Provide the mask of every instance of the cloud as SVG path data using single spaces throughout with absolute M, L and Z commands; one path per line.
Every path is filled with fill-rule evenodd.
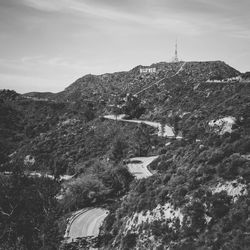
M 13 70 L 17 72 L 21 72 L 26 75 L 26 72 L 30 72 L 32 70 L 33 74 L 40 71 L 40 70 L 44 71 L 45 68 L 49 71 L 60 70 L 66 71 L 65 73 L 68 71 L 72 71 L 72 70 L 76 72 L 83 69 L 87 70 L 88 68 L 85 66 L 84 68 L 85 62 L 77 60 L 63 58 L 61 57 L 48 57 L 41 55 L 39 56 L 26 56 L 21 58 L 11 59 L 0 59 L 0 62 L 1 72 L 3 69 L 8 70 Z
M 79 77 L 85 74 L 92 73 L 96 74 L 107 73 L 109 66 L 104 64 L 104 62 L 96 60 L 92 62 L 59 57 L 48 57 L 41 55 L 39 56 L 26 56 L 21 58 L 11 59 L 0 59 L 0 84 L 1 88 L 14 89 L 19 92 L 22 93 L 33 91 L 49 91 L 56 92 L 61 91 Z
M 48 1 L 50 0 L 23 0 L 23 3 L 28 6 L 34 8 L 38 10 L 45 11 L 60 11 L 64 9 L 65 7 L 65 2 L 64 0 L 60 1 L 54 0 Z
M 86 17 L 88 18 L 87 22 L 91 22 L 102 27 L 104 21 L 109 21 L 113 23 L 107 28 L 115 26 L 118 24 L 129 25 L 132 31 L 135 27 L 130 25 L 138 25 L 150 29 L 161 29 L 167 31 L 193 35 L 194 35 L 201 31 L 191 22 L 172 13 L 150 7 L 150 0 L 148 4 L 141 0 L 134 2 L 136 5 L 131 1 L 126 2 L 127 6 L 124 4 L 114 4 L 114 1 L 89 1 L 67 0 L 27 0 L 23 0 L 26 5 L 39 10 L 49 12 L 61 12 L 76 15 L 80 18 Z M 100 20 L 98 21 L 93 21 L 93 18 Z M 124 3 L 119 1 L 117 2 Z
M 41 77 L 26 76 L 17 74 L 13 75 L 14 74 L 0 73 L 0 78 L 1 88 L 12 89 L 19 92 L 19 93 L 23 93 L 35 90 L 36 91 L 54 91 L 55 89 L 59 91 L 62 89 L 62 83 L 60 79 L 53 79 L 53 80 Z
M 23 0 L 23 3 L 30 7 L 34 8 L 38 10 L 50 12 L 58 12 L 79 13 L 88 15 L 96 17 L 108 19 L 113 20 L 122 20 L 142 22 L 148 19 L 143 16 L 140 16 L 115 8 L 111 6 L 107 6 L 98 4 L 93 4 L 94 1 L 90 2 L 86 1 L 70 0 Z
M 65 87 L 75 80 L 76 77 L 81 75 L 83 71 L 89 69 L 82 62 L 73 60 L 71 61 L 62 58 L 56 57 L 35 56 L 33 57 L 25 57 L 14 59 L 0 59 L 0 84 L 2 88 L 14 89 L 22 93 L 35 90 L 40 91 L 61 91 Z
M 250 38 L 250 29 L 246 27 L 240 25 L 234 24 L 233 24 L 229 26 L 225 29 L 225 34 L 226 32 L 227 36 L 231 37 L 238 38 L 246 40 L 249 40 Z

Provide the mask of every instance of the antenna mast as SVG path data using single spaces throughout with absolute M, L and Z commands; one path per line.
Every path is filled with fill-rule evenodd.
M 175 47 L 175 56 L 174 54 L 173 62 L 179 62 L 178 55 L 178 49 L 177 40 L 176 38 Z

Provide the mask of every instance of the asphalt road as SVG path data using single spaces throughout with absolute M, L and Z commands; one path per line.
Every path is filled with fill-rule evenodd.
M 84 212 L 74 213 L 76 214 L 73 218 L 69 223 L 66 234 L 65 236 L 68 237 L 69 242 L 79 237 L 96 236 L 98 236 L 99 232 L 99 229 L 107 215 L 108 215 L 108 211 L 101 208 L 93 208 L 93 209 L 82 211 Z
M 132 119 L 134 120 L 129 120 L 123 119 L 124 115 L 117 115 L 119 116 L 111 115 L 105 115 L 104 118 L 107 119 L 120 121 L 132 123 L 142 123 L 146 124 L 150 126 L 158 129 L 158 136 L 169 137 L 174 137 L 175 135 L 172 128 L 170 126 L 166 125 L 163 127 L 162 126 L 159 122 L 155 122 L 142 120 L 138 120 Z
M 128 163 L 127 166 L 130 172 L 138 179 L 146 178 L 152 176 L 152 173 L 148 170 L 147 166 L 157 158 L 159 157 L 157 156 L 152 156 L 150 157 L 140 157 L 130 158 Z

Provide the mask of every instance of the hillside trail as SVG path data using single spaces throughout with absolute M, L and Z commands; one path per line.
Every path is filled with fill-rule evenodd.
M 164 80 L 165 80 L 175 77 L 173 76 L 177 76 L 183 69 L 186 64 L 186 62 L 183 62 L 183 63 L 176 73 L 171 76 L 167 77 L 165 77 L 161 79 L 147 87 L 134 94 L 136 96 L 147 90 L 163 81 Z

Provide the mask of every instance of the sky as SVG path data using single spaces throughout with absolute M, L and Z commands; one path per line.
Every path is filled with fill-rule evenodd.
M 138 65 L 149 65 L 153 63 L 164 61 L 170 61 L 174 54 L 175 39 L 178 39 L 178 47 L 179 59 L 186 61 L 197 61 L 220 60 L 243 72 L 250 71 L 250 17 L 249 13 L 250 5 L 250 0 L 0 0 L 0 88 L 13 89 L 20 93 L 35 91 L 44 91 L 59 92 L 79 78 L 86 74 L 98 74 L 128 70 Z

